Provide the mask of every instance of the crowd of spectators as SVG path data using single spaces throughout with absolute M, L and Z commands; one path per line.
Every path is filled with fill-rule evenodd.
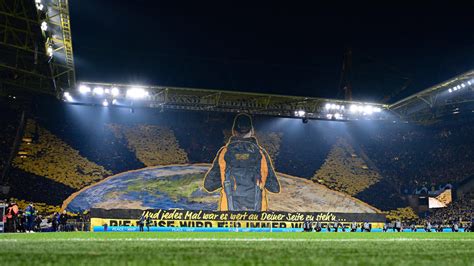
M 474 219 L 474 199 L 464 198 L 453 202 L 444 208 L 433 209 L 428 215 L 426 219 L 430 221 L 442 224 L 448 224 L 454 222 L 452 221 L 457 221 L 468 222 Z
M 417 188 L 424 186 L 429 187 L 443 184 L 460 182 L 474 173 L 474 143 L 470 140 L 474 132 L 474 124 L 462 124 L 445 126 L 439 125 L 429 127 L 411 126 L 392 126 L 382 127 L 374 133 L 360 134 L 357 140 L 367 153 L 385 178 L 389 178 L 400 193 L 410 193 Z
M 32 233 L 46 231 L 71 231 L 68 227 L 68 221 L 70 218 L 66 211 L 60 213 L 58 209 L 54 212 L 49 212 L 52 211 L 39 208 L 33 203 L 27 203 L 20 201 L 11 200 L 5 203 L 6 210 L 5 211 L 5 232 L 10 233 L 22 232 L 27 233 Z
M 394 192 L 400 195 L 413 193 L 414 189 L 461 181 L 474 172 L 474 144 L 469 141 L 474 129 L 473 123 L 447 125 L 423 126 L 379 123 L 370 127 L 350 125 L 328 124 L 333 122 L 319 122 L 306 125 L 298 123 L 298 128 L 283 125 L 292 121 L 276 122 L 270 118 L 258 118 L 256 124 L 256 137 L 272 158 L 277 171 L 310 179 L 323 184 L 332 189 L 350 194 L 382 210 L 396 209 L 407 204 L 399 197 L 390 197 L 390 203 L 396 200 L 400 204 L 387 207 L 381 198 L 386 198 Z M 229 137 L 233 115 L 169 112 L 159 118 L 144 119 L 138 124 L 121 121 L 96 122 L 87 120 L 87 127 L 79 121 L 49 115 L 28 120 L 19 155 L 15 159 L 9 176 L 19 180 L 14 184 L 22 184 L 21 178 L 30 180 L 33 176 L 41 188 L 50 187 L 51 194 L 58 195 L 65 187 L 77 190 L 112 174 L 147 166 L 187 163 L 211 162 L 218 150 Z M 12 112 L 1 121 L 0 136 L 0 159 L 2 163 L 7 160 L 18 125 L 19 112 Z M 48 203 L 48 189 L 36 190 L 32 187 L 28 193 L 38 193 L 33 197 L 24 199 Z M 58 184 L 45 182 L 50 180 Z M 55 199 L 54 206 L 60 200 Z
M 188 163 L 188 158 L 186 152 L 180 147 L 174 134 L 173 130 L 167 127 L 152 125 L 147 125 L 127 126 L 115 124 L 108 124 L 109 127 L 118 139 L 124 140 L 129 148 L 131 150 L 135 153 L 137 158 L 147 166 L 152 166 Z
M 33 120 L 29 119 L 25 128 L 25 132 L 18 156 L 14 160 L 13 165 L 21 170 L 51 179 L 75 189 L 80 189 L 111 174 L 111 172 L 81 156 L 78 151 L 73 148 L 47 130 L 40 126 Z
M 4 102 L 0 101 L 0 113 L 2 117 L 0 120 L 0 174 L 1 174 L 8 161 L 15 137 L 20 120 L 20 112 L 14 109 L 8 107 Z
M 313 180 L 325 185 L 329 188 L 347 193 L 351 195 L 355 195 L 371 186 L 377 182 L 382 178 L 377 171 L 368 167 L 366 162 L 358 155 L 347 139 L 339 138 L 329 153 L 326 160 L 319 170 L 314 175 Z

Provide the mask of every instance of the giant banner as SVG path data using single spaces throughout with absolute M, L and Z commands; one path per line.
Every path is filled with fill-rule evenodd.
M 149 218 L 150 224 L 150 231 L 266 231 L 301 231 L 304 222 L 308 221 L 315 222 L 319 222 L 324 225 L 338 222 L 348 227 L 351 222 L 371 222 L 373 227 L 381 227 L 385 221 L 385 215 L 373 213 L 343 213 L 321 212 L 275 212 L 227 211 L 223 212 L 215 211 L 193 210 L 175 210 L 152 209 L 148 210 L 126 209 L 116 209 L 108 210 L 95 208 L 91 210 L 91 230 L 96 231 L 138 231 L 138 223 L 141 216 Z

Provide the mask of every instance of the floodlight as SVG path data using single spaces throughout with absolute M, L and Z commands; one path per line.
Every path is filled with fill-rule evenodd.
M 379 107 L 374 107 L 373 110 L 373 112 L 378 113 L 382 111 L 383 110 Z
M 373 109 L 372 106 L 367 105 L 367 106 L 364 107 L 364 112 L 365 114 L 369 114 L 369 115 L 373 113 Z
M 44 7 L 42 3 L 41 4 L 41 0 L 35 0 L 36 8 L 41 11 L 41 9 L 42 11 Z
M 48 56 L 52 57 L 54 52 L 53 48 L 50 44 L 50 46 L 48 46 L 47 51 Z
M 104 89 L 101 87 L 96 87 L 93 89 L 93 93 L 97 95 L 103 95 L 104 93 Z
M 359 108 L 355 105 L 351 105 L 350 108 L 350 112 L 355 113 L 358 109 Z
M 73 101 L 73 99 L 69 92 L 64 92 L 64 93 L 63 95 L 65 100 L 69 102 Z
M 447 90 L 449 91 L 447 92 L 452 93 L 452 89 L 451 88 Z
M 148 92 L 145 90 L 141 88 L 130 88 L 132 89 L 128 89 L 126 95 L 129 98 L 135 99 L 146 98 L 144 97 L 148 96 Z
M 462 88 L 465 88 L 465 84 L 463 82 L 461 85 Z
M 342 115 L 339 113 L 335 113 L 334 116 L 334 118 L 338 120 L 341 119 L 342 119 Z
M 330 109 L 331 108 L 331 104 L 329 103 L 328 102 L 325 106 L 326 109 Z
M 115 87 L 111 89 L 111 94 L 114 96 L 118 96 L 120 92 L 118 88 Z
M 117 104 L 117 100 L 115 99 L 113 99 L 112 102 L 113 105 L 116 105 Z
M 91 91 L 90 87 L 84 85 L 80 85 L 79 88 L 79 92 L 83 94 L 90 93 Z
M 110 94 L 110 89 L 106 88 L 108 89 L 104 89 L 104 93 L 106 94 Z
M 105 98 L 104 101 L 102 103 L 103 106 L 106 107 L 110 104 L 109 103 Z
M 472 85 L 471 81 L 466 82 L 469 84 L 467 85 Z
M 304 117 L 306 113 L 304 110 L 297 110 L 299 111 L 295 111 L 295 115 L 300 117 Z
M 458 90 L 461 89 L 460 85 L 457 85 L 457 88 Z
M 46 21 L 43 21 L 41 24 L 41 30 L 43 31 L 47 31 L 48 27 L 48 25 Z

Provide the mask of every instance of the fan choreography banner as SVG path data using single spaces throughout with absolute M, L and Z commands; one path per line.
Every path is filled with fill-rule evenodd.
M 323 224 L 337 222 L 342 223 L 347 225 L 352 222 L 371 222 L 376 227 L 381 226 L 385 221 L 385 214 L 363 213 L 303 212 L 252 212 L 248 211 L 228 212 L 196 210 L 162 210 L 164 209 L 150 210 L 116 209 L 109 210 L 101 209 L 91 209 L 91 230 L 96 231 L 138 231 L 139 221 L 141 216 L 148 218 L 149 222 L 150 231 L 233 231 L 240 228 L 243 231 L 290 231 L 294 230 L 298 231 L 302 228 L 304 221 L 319 222 Z

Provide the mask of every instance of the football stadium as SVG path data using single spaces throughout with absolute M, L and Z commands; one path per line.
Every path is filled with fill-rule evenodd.
M 0 0 L 0 264 L 9 265 L 296 265 L 300 264 L 403 265 L 474 265 L 474 75 L 472 51 L 474 40 L 468 35 L 461 46 L 443 43 L 443 63 L 435 56 L 413 56 L 415 50 L 426 51 L 437 30 L 428 30 L 422 35 L 409 33 L 403 38 L 414 38 L 411 49 L 397 44 L 396 36 L 385 44 L 389 52 L 361 60 L 362 46 L 373 42 L 363 34 L 374 34 L 372 18 L 397 28 L 419 20 L 416 15 L 397 22 L 398 11 L 355 21 L 356 26 L 372 28 L 359 36 L 346 22 L 339 22 L 342 28 L 327 26 L 330 32 L 341 30 L 356 41 L 337 52 L 337 67 L 331 65 L 333 48 L 320 44 L 320 38 L 303 36 L 312 19 L 322 21 L 332 17 L 324 12 L 288 16 L 284 13 L 305 9 L 267 6 L 238 7 L 195 4 L 178 7 L 171 3 L 120 1 Z M 273 42 L 274 36 L 317 44 L 319 55 L 310 60 L 310 47 Z M 428 7 L 427 13 L 448 12 L 449 6 Z M 472 15 L 457 9 L 459 23 Z M 243 58 L 222 60 L 236 51 Z M 405 65 L 407 72 L 395 68 Z

